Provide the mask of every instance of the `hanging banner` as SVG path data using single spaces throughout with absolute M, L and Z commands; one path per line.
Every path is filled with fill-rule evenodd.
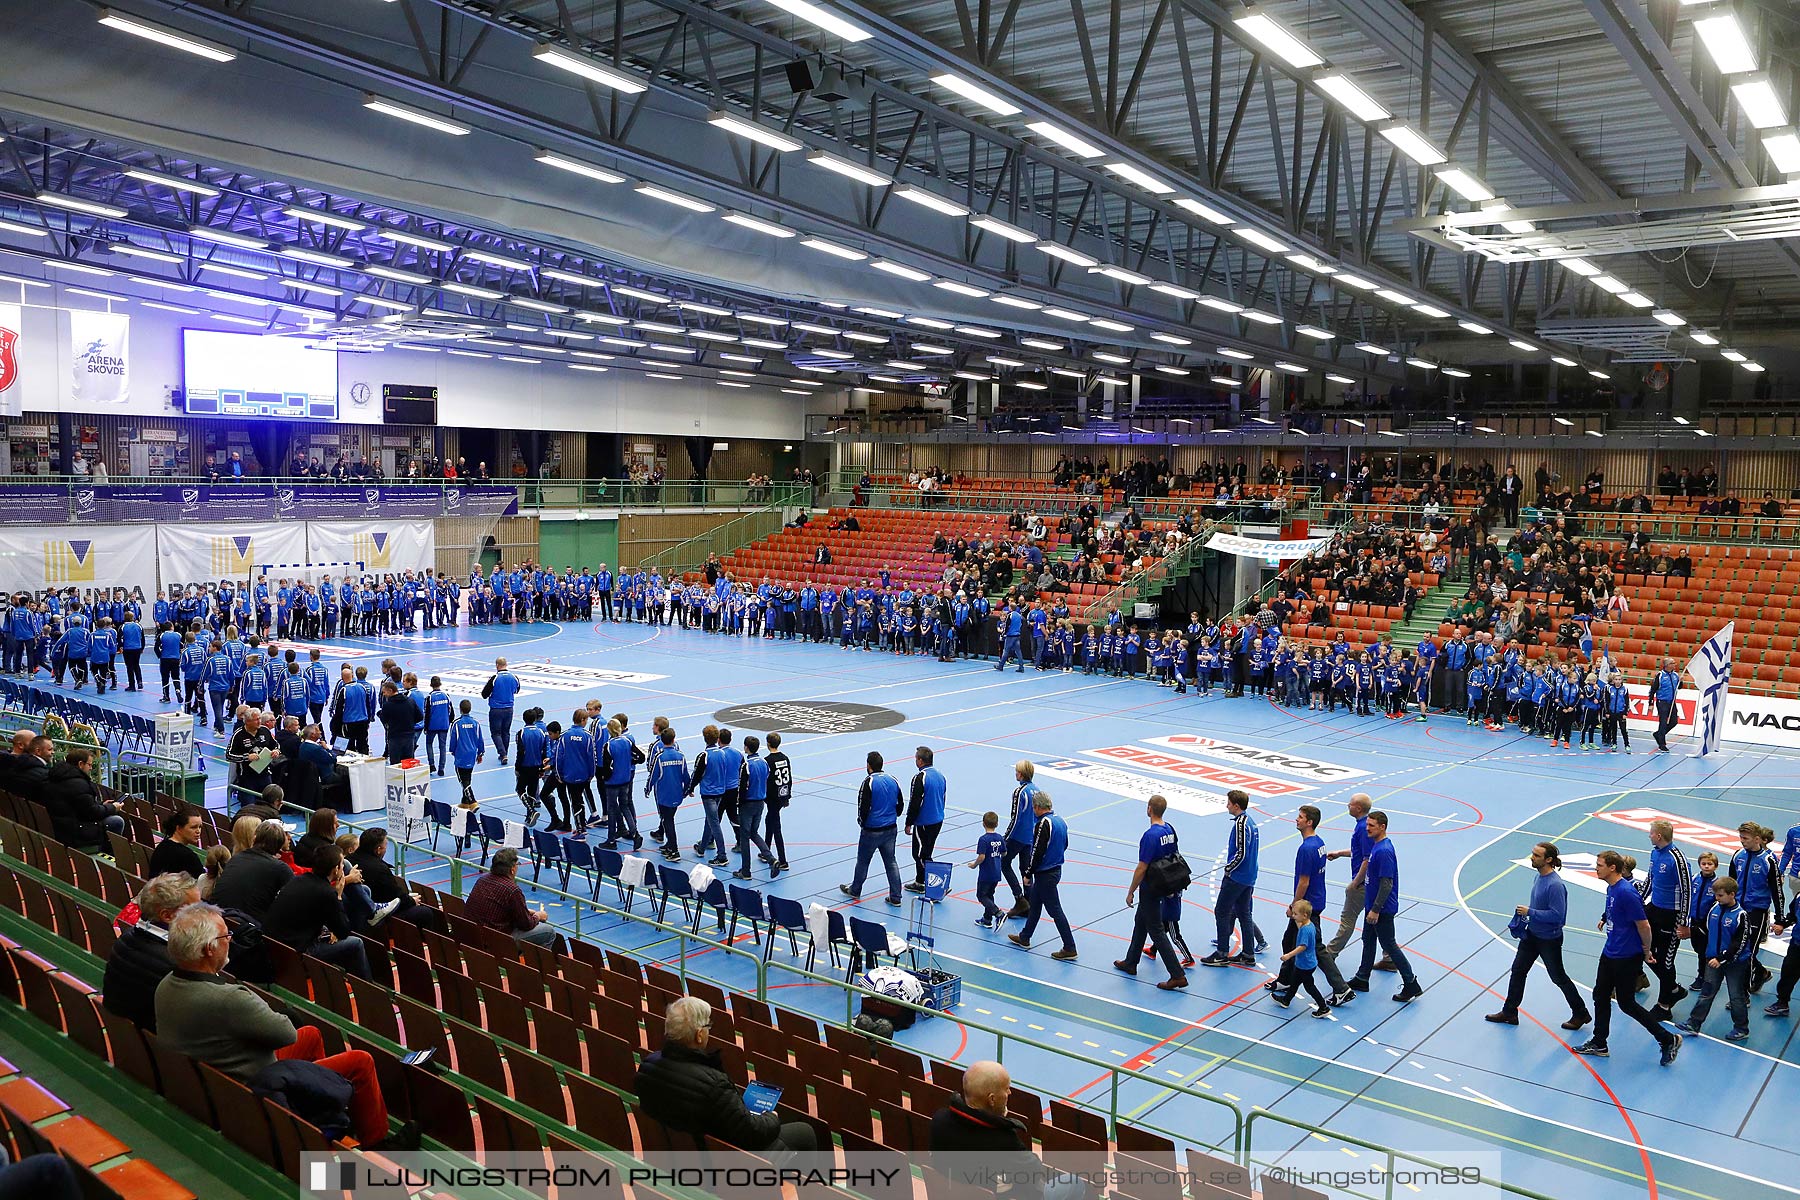
M 70 513 L 69 490 L 62 484 L 10 484 L 0 491 L 0 524 L 47 524 L 68 521 Z
M 129 316 L 121 314 L 71 310 L 69 314 L 71 335 L 72 400 L 79 404 L 117 405 L 127 403 L 129 395 Z
M 22 337 L 22 308 L 15 304 L 0 304 L 0 416 L 22 416 L 24 389 L 20 382 L 22 357 L 20 345 Z
M 304 523 L 235 523 L 220 529 L 206 525 L 161 524 L 157 529 L 156 552 L 164 587 L 171 590 L 223 579 L 243 580 L 251 577 L 260 564 L 278 563 L 289 564 L 306 562 L 306 539 Z
M 384 486 L 379 489 L 378 503 L 368 515 L 388 518 L 434 518 L 446 512 L 444 489 L 436 487 L 406 486 Z
M 1259 539 L 1221 532 L 1212 533 L 1205 546 L 1223 553 L 1262 559 L 1288 560 L 1301 558 L 1329 547 L 1334 539 L 1330 536 L 1285 540 Z
M 367 573 L 384 574 L 435 567 L 435 523 L 430 520 L 395 521 L 375 520 L 371 521 L 313 521 L 306 524 L 308 561 L 316 564 L 330 562 L 362 562 Z
M 518 515 L 518 494 L 515 488 L 504 486 L 470 486 L 462 488 L 445 488 L 442 498 L 442 515 L 453 517 L 479 517 L 486 518 Z
M 362 486 L 321 484 L 300 487 L 283 485 L 276 488 L 277 515 L 282 519 L 294 521 L 318 519 L 357 519 L 381 515 L 380 490 L 377 486 Z
M 76 487 L 73 494 L 75 519 L 81 521 L 122 523 L 176 521 L 200 516 L 200 488 L 168 485 L 109 486 Z M 193 506 L 184 505 L 184 491 L 193 493 Z
M 154 541 L 141 530 L 59 524 L 25 528 L 0 529 L 0 588 L 7 592 L 73 588 L 82 589 L 121 587 L 140 590 L 146 598 L 154 597 L 157 587 L 157 561 Z

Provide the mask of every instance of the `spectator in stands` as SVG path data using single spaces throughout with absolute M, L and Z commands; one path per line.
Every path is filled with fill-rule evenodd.
M 394 905 L 393 916 L 423 927 L 441 930 L 445 927 L 442 917 L 436 910 L 420 904 L 419 895 L 407 889 L 403 880 L 395 874 L 386 857 L 388 834 L 384 828 L 377 826 L 362 831 L 356 849 L 349 854 L 348 861 L 359 874 L 376 906 Z
M 180 804 L 164 816 L 160 825 L 165 839 L 157 845 L 150 856 L 148 873 L 152 878 L 170 872 L 180 872 L 196 879 L 202 874 L 203 868 L 200 845 L 203 816 L 200 810 L 191 805 Z
M 104 975 L 102 1001 L 107 1010 L 153 1032 L 156 1028 L 155 995 L 159 983 L 174 969 L 168 953 L 168 927 L 181 909 L 200 900 L 196 879 L 183 872 L 156 874 L 137 894 L 138 922 L 123 932 L 108 959 Z
M 11 1161 L 5 1149 L 0 1147 L 0 1200 L 81 1200 L 84 1194 L 73 1167 L 55 1152 L 47 1152 L 27 1155 L 15 1162 Z
M 385 735 L 385 757 L 390 764 L 397 764 L 414 757 L 416 748 L 416 730 L 423 720 L 423 713 L 408 691 L 402 689 L 390 679 L 382 681 L 379 716 Z
M 294 871 L 279 858 L 287 849 L 289 835 L 285 826 L 278 820 L 268 819 L 258 825 L 251 848 L 235 854 L 222 871 L 212 901 L 222 908 L 238 910 L 260 921 L 264 920 L 279 893 L 294 876 Z
M 31 739 L 27 753 L 17 760 L 14 770 L 15 788 L 9 789 L 29 800 L 44 804 L 50 764 L 54 751 L 54 742 L 50 738 L 41 734 Z
M 13 734 L 10 753 L 0 755 L 0 789 L 18 795 L 26 794 L 18 781 L 18 771 L 27 765 L 26 761 L 30 756 L 31 745 L 37 737 L 36 730 L 22 729 Z
M 832 561 L 831 551 L 825 543 L 821 542 L 816 549 L 813 561 L 816 565 L 829 565 Z
M 284 1064 L 311 1063 L 348 1079 L 352 1088 L 349 1111 L 355 1135 L 364 1149 L 417 1149 L 419 1128 L 411 1122 L 390 1137 L 387 1112 L 371 1055 L 356 1050 L 325 1057 L 322 1036 L 314 1025 L 297 1027 L 247 987 L 220 977 L 230 951 L 231 933 L 219 909 L 209 904 L 193 904 L 179 911 L 169 928 L 168 952 L 175 969 L 158 986 L 154 1004 L 160 1045 L 167 1050 L 190 1056 L 264 1092 L 284 1094 L 288 1106 L 303 1116 L 317 1116 L 304 1072 L 284 1070 Z
M 1780 519 L 1784 514 L 1782 506 L 1773 496 L 1772 492 L 1765 492 L 1762 504 L 1758 514 L 1765 518 Z M 15 754 L 17 752 L 15 738 Z
M 1076 1176 L 1055 1174 L 1038 1159 L 1022 1120 L 1009 1114 L 1010 1074 L 999 1062 L 982 1060 L 969 1065 L 962 1078 L 962 1094 L 932 1116 L 928 1149 L 934 1155 L 953 1155 L 934 1164 L 954 1183 L 991 1190 L 993 1177 L 1011 1177 L 1015 1185 L 1004 1194 L 1011 1200 L 1081 1200 L 1086 1187 Z
M 699 1149 L 703 1135 L 710 1135 L 739 1149 L 765 1154 L 772 1152 L 808 1152 L 818 1148 L 814 1127 L 804 1122 L 784 1123 L 777 1112 L 753 1113 L 744 1104 L 740 1087 L 722 1068 L 719 1051 L 710 1048 L 711 1006 L 704 999 L 683 995 L 666 1008 L 664 1047 L 643 1060 L 636 1076 L 635 1090 L 642 1113 L 672 1132 L 688 1134 Z
M 328 843 L 311 854 L 312 868 L 292 875 L 271 904 L 263 921 L 267 934 L 274 939 L 365 979 L 370 978 L 367 952 L 361 938 L 352 933 L 352 924 L 343 899 L 348 882 L 341 853 L 334 844 Z M 398 906 L 390 903 L 375 913 L 376 922 L 391 914 Z M 328 932 L 335 941 L 325 940 Z
M 545 947 L 556 947 L 558 936 L 553 926 L 547 924 L 547 910 L 540 905 L 535 911 L 528 908 L 522 891 L 515 880 L 518 863 L 518 851 L 509 847 L 495 852 L 487 873 L 475 882 L 465 903 L 465 916 L 473 922 L 511 935 L 515 940 Z
M 306 832 L 293 847 L 294 860 L 297 867 L 307 870 L 313 869 L 313 858 L 317 851 L 333 844 L 338 832 L 338 813 L 332 808 L 317 808 L 308 817 Z
M 116 804 L 102 800 L 98 786 L 92 777 L 93 755 L 89 748 L 77 746 L 69 749 L 63 762 L 48 767 L 40 798 L 49 811 L 57 839 L 70 847 L 99 852 L 106 847 L 106 832 L 125 833 L 125 821 Z

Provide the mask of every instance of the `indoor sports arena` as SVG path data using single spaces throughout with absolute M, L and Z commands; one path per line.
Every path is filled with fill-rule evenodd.
M 452 1199 L 849 1200 L 1773 1200 L 1800 1195 L 1794 929 L 1800 921 L 1800 59 L 1800 12 L 1765 0 L 1164 0 L 1127 5 L 1041 0 L 41 0 L 0 10 L 0 1200 Z

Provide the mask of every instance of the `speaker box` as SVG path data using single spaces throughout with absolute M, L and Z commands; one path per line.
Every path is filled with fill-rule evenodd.
M 790 88 L 795 94 L 812 92 L 818 83 L 818 69 L 811 60 L 799 59 L 786 64 L 785 70 Z

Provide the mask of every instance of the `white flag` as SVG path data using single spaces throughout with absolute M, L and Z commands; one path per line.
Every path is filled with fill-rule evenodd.
M 1698 754 L 1703 755 L 1718 749 L 1724 727 L 1733 653 L 1734 621 L 1704 642 L 1690 660 L 1687 670 L 1700 694 L 1695 715 L 1695 730 L 1700 739 Z
M 18 305 L 0 303 L 0 416 L 19 416 L 23 412 L 24 388 L 20 383 L 23 352 L 20 344 L 22 335 L 22 308 Z
M 129 400 L 129 315 L 73 310 L 69 314 L 71 335 L 72 399 L 83 404 L 120 405 Z

